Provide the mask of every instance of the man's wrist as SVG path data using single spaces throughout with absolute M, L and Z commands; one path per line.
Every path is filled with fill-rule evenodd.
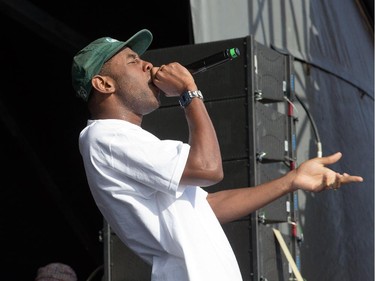
M 182 94 L 179 99 L 179 103 L 181 107 L 185 108 L 191 103 L 192 99 L 197 98 L 204 100 L 204 98 L 200 90 L 196 90 L 194 91 L 187 91 Z
M 295 183 L 295 179 L 297 174 L 297 170 L 295 169 L 290 171 L 285 175 L 286 181 L 286 190 L 289 192 L 293 192 L 298 190 L 299 188 Z

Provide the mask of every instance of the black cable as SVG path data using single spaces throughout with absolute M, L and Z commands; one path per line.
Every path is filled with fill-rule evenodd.
M 368 92 L 360 86 L 346 78 L 337 73 L 331 71 L 319 65 L 305 59 L 300 58 L 295 56 L 293 56 L 293 60 L 296 61 L 303 63 L 301 64 L 306 64 L 314 67 L 322 71 L 338 78 L 342 80 L 356 88 L 362 93 L 362 96 L 366 95 L 368 97 L 374 101 L 374 97 L 370 94 L 373 92 Z M 285 49 L 279 48 L 278 48 L 272 44 L 271 43 L 270 48 L 283 55 L 290 55 L 289 51 Z
M 86 280 L 86 281 L 90 281 L 93 280 L 93 279 L 97 274 L 99 272 L 103 270 L 104 270 L 104 266 L 102 265 L 101 265 L 97 267 L 90 275 Z
M 322 146 L 319 133 L 315 122 L 307 107 L 306 106 L 298 96 L 298 95 L 295 94 L 295 96 L 298 101 L 301 105 L 305 111 L 311 123 L 317 144 L 317 151 L 318 149 L 317 155 L 318 157 L 322 157 Z

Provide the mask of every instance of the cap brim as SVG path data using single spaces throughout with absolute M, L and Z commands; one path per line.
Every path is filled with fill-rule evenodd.
M 143 29 L 138 32 L 131 37 L 126 41 L 121 44 L 109 54 L 106 60 L 110 59 L 112 57 L 124 48 L 128 47 L 130 48 L 140 56 L 140 55 L 144 54 L 152 42 L 153 38 L 153 37 L 152 33 L 148 30 L 147 29 Z

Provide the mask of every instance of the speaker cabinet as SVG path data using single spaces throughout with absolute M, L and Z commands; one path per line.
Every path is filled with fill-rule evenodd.
M 295 137 L 293 117 L 291 113 L 291 104 L 293 100 L 293 86 L 292 57 L 281 53 L 255 42 L 251 36 L 228 40 L 147 51 L 142 58 L 151 62 L 156 66 L 175 61 L 185 65 L 229 48 L 238 48 L 241 54 L 237 58 L 194 76 L 198 87 L 203 93 L 206 106 L 216 130 L 221 148 L 225 178 L 218 184 L 205 189 L 210 193 L 220 190 L 258 185 L 281 176 L 294 167 L 295 159 Z M 289 194 L 242 219 L 222 226 L 233 248 L 241 269 L 243 280 L 290 280 L 293 276 L 272 232 L 272 228 L 282 228 L 292 254 L 297 258 L 295 239 L 291 221 L 296 219 L 297 208 L 293 203 L 295 194 Z M 122 244 L 107 225 L 105 260 L 106 281 L 150 280 L 150 268 L 141 261 Z M 162 139 L 177 139 L 188 142 L 188 129 L 184 114 L 176 98 L 161 97 L 161 108 L 144 117 L 142 126 Z
M 151 280 L 151 266 L 146 263 L 136 255 L 126 246 L 122 242 L 118 237 L 113 231 L 107 222 L 104 219 L 104 229 L 103 233 L 104 245 L 104 281 L 142 281 Z

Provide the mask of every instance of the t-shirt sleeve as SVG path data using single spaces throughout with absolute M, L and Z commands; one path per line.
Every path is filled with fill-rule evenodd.
M 128 182 L 138 183 L 151 189 L 171 194 L 177 196 L 181 194 L 183 187 L 179 187 L 179 183 L 189 154 L 190 146 L 180 141 L 170 140 L 161 140 L 148 132 L 140 128 L 133 128 L 125 130 L 120 129 L 108 135 L 98 143 L 102 152 L 102 156 L 109 166 Z

